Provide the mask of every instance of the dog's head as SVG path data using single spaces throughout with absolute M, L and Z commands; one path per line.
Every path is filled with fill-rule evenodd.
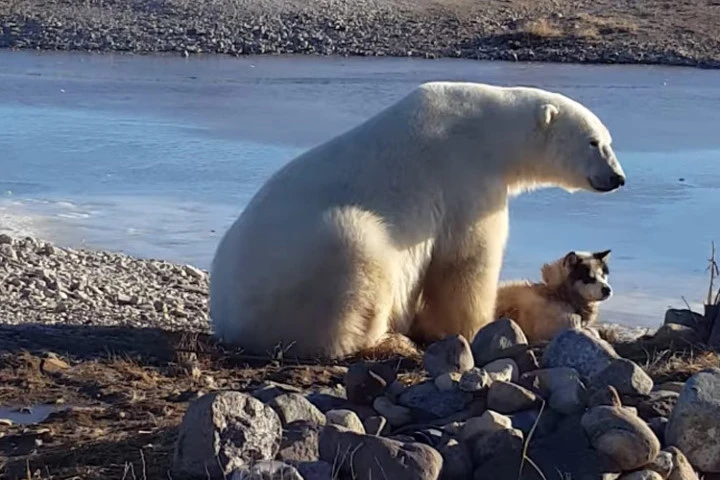
M 551 264 L 543 266 L 543 279 L 546 283 L 558 285 L 564 283 L 588 302 L 597 302 L 606 300 L 612 296 L 612 289 L 608 281 L 609 273 L 608 263 L 611 251 L 607 250 L 599 252 L 585 252 L 573 251 L 568 253 L 561 259 Z

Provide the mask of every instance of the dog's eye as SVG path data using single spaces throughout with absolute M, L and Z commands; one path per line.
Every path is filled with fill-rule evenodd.
M 594 139 L 590 141 L 590 145 L 593 147 L 597 148 L 599 145 L 599 141 Z

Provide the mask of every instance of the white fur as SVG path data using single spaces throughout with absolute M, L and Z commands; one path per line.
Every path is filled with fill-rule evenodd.
M 409 333 L 429 339 L 459 332 L 470 339 L 479 328 L 493 320 L 497 284 L 508 231 L 507 194 L 549 185 L 577 190 L 609 185 L 612 175 L 624 175 L 610 148 L 611 138 L 601 121 L 586 108 L 564 96 L 532 88 L 506 88 L 470 83 L 435 82 L 422 85 L 400 101 L 355 128 L 297 157 L 268 180 L 221 240 L 211 268 L 210 313 L 216 334 L 223 340 L 260 353 L 288 347 L 295 356 L 345 356 L 376 345 L 389 333 Z M 598 149 L 589 145 L 591 138 L 600 141 Z

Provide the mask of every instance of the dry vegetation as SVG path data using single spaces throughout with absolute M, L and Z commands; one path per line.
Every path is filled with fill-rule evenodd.
M 220 349 L 207 335 L 118 328 L 92 330 L 84 336 L 80 328 L 47 327 L 37 329 L 14 326 L 0 329 L 0 405 L 25 406 L 50 405 L 58 410 L 40 424 L 0 426 L 0 472 L 7 478 L 59 479 L 166 478 L 178 426 L 189 401 L 206 392 L 218 389 L 248 390 L 268 379 L 303 389 L 331 388 L 342 381 L 347 361 L 331 365 L 309 364 L 250 357 Z M 658 383 L 673 380 L 683 381 L 702 368 L 720 365 L 718 354 L 700 351 L 687 344 L 659 344 L 646 338 L 635 342 L 615 345 L 621 354 L 639 362 Z M 389 359 L 401 371 L 401 381 L 414 383 L 423 376 L 417 359 L 403 360 Z M 84 347 L 101 337 L 110 338 L 110 350 L 98 343 L 93 350 Z

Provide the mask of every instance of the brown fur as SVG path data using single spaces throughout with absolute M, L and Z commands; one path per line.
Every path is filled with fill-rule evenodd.
M 496 308 L 496 318 L 508 317 L 514 320 L 522 329 L 531 343 L 549 340 L 563 330 L 581 325 L 585 326 L 592 325 L 597 319 L 600 301 L 590 301 L 582 296 L 574 287 L 572 265 L 568 265 L 568 256 L 542 266 L 542 281 L 535 283 L 526 280 L 505 282 L 499 286 Z M 600 262 L 594 258 L 591 262 Z

